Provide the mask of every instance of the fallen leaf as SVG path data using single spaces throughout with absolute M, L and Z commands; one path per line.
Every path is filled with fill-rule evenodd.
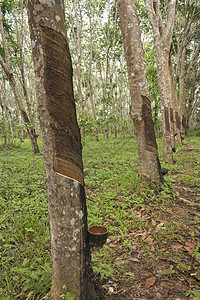
M 188 239 L 185 243 L 184 249 L 187 251 L 189 252 L 187 253 L 191 253 L 193 251 L 197 244 L 196 243 L 196 242 L 189 240 Z
M 130 261 L 136 262 L 139 263 L 140 262 L 139 259 L 135 258 L 131 258 Z
M 151 245 L 153 242 L 153 238 L 152 238 L 148 236 L 145 238 L 145 242 L 149 242 Z
M 128 272 L 126 273 L 124 274 L 126 275 L 134 278 L 135 276 L 135 274 L 130 272 Z
M 181 225 L 177 222 L 173 221 L 173 224 L 176 225 Z
M 164 227 L 165 224 L 162 222 L 163 223 L 159 223 L 157 226 L 157 228 L 161 228 Z
M 187 240 L 185 243 L 185 245 L 193 249 L 194 248 L 195 248 L 197 244 L 196 243 L 195 241 Z
M 152 278 L 148 278 L 145 283 L 145 288 L 147 289 L 151 287 L 155 284 L 156 280 L 156 277 L 150 277 Z
M 156 226 L 156 221 L 152 220 L 151 222 L 153 226 Z
M 160 219 L 158 220 L 162 223 L 165 223 L 165 220 Z
M 195 257 L 196 260 L 200 262 L 200 254 L 196 254 Z
M 112 243 L 111 244 L 110 242 L 109 247 L 113 248 L 117 247 L 117 245 Z
M 121 264 L 125 264 L 127 262 L 125 260 L 121 260 L 120 263 Z
M 176 251 L 184 247 L 180 244 L 175 244 L 177 245 L 173 245 L 172 248 L 176 250 Z
M 142 238 L 142 240 L 145 240 L 147 237 L 145 233 Z
M 116 236 L 109 236 L 110 239 L 116 239 Z
M 135 238 L 140 236 L 144 237 L 145 236 L 146 238 L 146 234 L 143 233 L 139 233 L 135 235 Z
M 151 247 L 151 252 L 155 252 L 153 251 L 155 250 L 153 244 Z
M 133 250 L 136 250 L 136 246 L 134 245 L 133 245 L 129 247 Z
M 192 251 L 192 249 L 186 246 L 184 246 L 184 249 L 189 253 L 193 252 Z
M 167 250 L 167 248 L 161 248 L 161 249 L 159 250 L 163 252 Z

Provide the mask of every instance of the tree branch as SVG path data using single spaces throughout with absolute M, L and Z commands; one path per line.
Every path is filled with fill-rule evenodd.
M 154 33 L 157 37 L 161 37 L 161 32 L 159 31 L 160 19 L 160 11 L 159 7 L 160 1 L 154 1 L 154 2 L 151 0 L 145 0 L 146 11 L 151 24 L 153 29 Z
M 173 31 L 175 19 L 176 9 L 177 0 L 172 0 L 168 3 L 167 10 L 167 23 L 164 32 L 163 36 L 165 40 L 166 45 L 170 46 L 171 44 L 171 42 Z

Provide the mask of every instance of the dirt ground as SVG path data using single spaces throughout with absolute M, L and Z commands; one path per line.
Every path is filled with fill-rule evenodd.
M 119 299 L 135 300 L 144 299 L 167 299 L 169 300 L 198 299 L 188 291 L 200 291 L 200 211 L 200 187 L 192 187 L 176 181 L 173 187 L 180 194 L 164 208 L 159 209 L 158 205 L 151 205 L 147 202 L 143 208 L 133 207 L 138 218 L 147 221 L 149 225 L 143 230 L 134 230 L 126 235 L 126 239 L 131 242 L 131 247 L 127 248 L 122 242 L 119 237 L 116 241 L 116 237 L 109 237 L 107 243 L 113 250 L 112 260 L 120 264 L 124 274 L 126 274 L 126 278 L 121 278 L 117 282 L 112 280 L 100 282 L 102 283 L 106 300 Z M 177 170 L 172 176 L 178 176 Z

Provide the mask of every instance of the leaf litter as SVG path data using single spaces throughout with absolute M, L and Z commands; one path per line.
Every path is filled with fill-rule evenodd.
M 115 234 L 102 249 L 96 249 L 94 254 L 95 256 L 98 251 L 105 254 L 108 246 L 111 251 L 106 259 L 109 261 L 109 256 L 112 257 L 112 263 L 115 270 L 111 278 L 106 276 L 101 279 L 101 284 L 105 284 L 109 279 L 113 284 L 113 292 L 104 289 L 104 296 L 106 300 L 119 299 L 128 299 L 132 300 L 145 299 L 173 299 L 177 300 L 190 299 L 196 299 L 191 291 L 200 292 L 200 204 L 200 186 L 196 185 L 194 186 L 184 182 L 184 177 L 182 180 L 184 164 L 182 164 L 182 168 L 180 176 L 178 174 L 178 165 L 175 171 L 172 170 L 170 175 L 172 179 L 174 171 L 176 179 L 172 184 L 170 188 L 177 194 L 166 198 L 166 200 L 162 198 L 164 193 L 160 193 L 156 198 L 156 203 L 151 203 L 152 199 L 147 199 L 140 205 L 135 205 L 128 210 L 133 213 L 133 220 L 129 218 L 130 225 L 136 222 L 137 225 L 127 229 L 126 235 L 123 236 Z M 178 159 L 184 153 L 184 145 L 179 151 L 177 155 Z M 123 258 L 121 264 L 119 258 Z M 187 202 L 182 200 L 187 198 Z M 116 267 L 116 261 L 119 262 Z

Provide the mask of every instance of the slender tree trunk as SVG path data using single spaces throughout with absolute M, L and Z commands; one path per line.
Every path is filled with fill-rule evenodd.
M 92 111 L 93 118 L 94 122 L 93 121 L 94 128 L 94 132 L 96 141 L 100 140 L 99 139 L 98 136 L 98 132 L 96 122 L 97 118 L 96 117 L 96 109 L 95 104 L 94 93 L 92 83 L 89 78 L 89 85 L 90 95 L 90 99 Z
M 158 41 L 158 43 L 156 47 L 157 63 L 158 67 L 158 83 L 160 95 L 161 103 L 162 122 L 163 144 L 163 160 L 166 162 L 173 162 L 172 148 L 172 144 L 170 120 L 170 106 L 172 94 L 172 90 L 171 92 L 170 87 L 171 86 L 169 74 L 170 74 L 169 67 L 169 53 L 165 51 L 162 51 L 161 47 L 160 46 L 160 41 Z
M 2 17 L 1 8 L 0 9 L 0 29 L 5 55 L 5 63 L 1 55 L 0 56 L 0 63 L 4 71 L 7 76 L 15 98 L 17 104 L 19 108 L 22 119 L 23 120 L 25 125 L 30 139 L 34 154 L 36 154 L 40 152 L 37 143 L 37 138 L 34 127 L 32 126 L 28 116 L 23 106 L 19 92 L 17 86 L 15 79 L 10 67 L 10 61 L 7 44 L 3 27 Z
M 98 58 L 97 59 L 97 64 L 99 71 L 101 79 L 102 87 L 102 100 L 103 112 L 104 130 L 104 134 L 106 139 L 108 139 L 108 127 L 106 117 L 106 93 L 108 78 L 108 74 L 110 66 L 109 61 L 109 47 L 110 49 L 109 45 L 107 50 L 106 65 L 106 70 L 102 70 L 101 62 L 100 62 Z M 105 80 L 104 78 L 105 75 Z
M 24 17 L 23 16 L 23 2 L 24 1 L 20 0 L 21 12 L 21 16 L 20 29 L 19 31 L 18 25 L 18 21 L 16 15 L 14 15 L 16 24 L 17 42 L 19 50 L 19 58 L 17 57 L 17 53 L 16 55 L 17 61 L 18 59 L 18 64 L 21 75 L 20 81 L 22 86 L 24 97 L 27 108 L 27 116 L 30 121 L 30 122 L 32 125 L 33 128 L 34 126 L 34 122 L 32 110 L 32 104 L 29 98 L 28 91 L 27 83 L 26 78 L 24 64 L 23 44 L 24 33 L 23 28 Z
M 48 202 L 50 219 L 51 235 L 51 253 L 53 269 L 52 274 L 52 285 L 49 299 L 58 300 L 62 293 L 66 293 L 63 285 L 67 286 L 67 291 L 76 291 L 76 299 L 86 300 L 91 299 L 97 299 L 96 294 L 92 280 L 92 276 L 90 268 L 90 256 L 87 232 L 87 221 L 86 200 L 84 191 L 81 138 L 76 116 L 72 79 L 72 68 L 70 54 L 67 41 L 64 12 L 64 4 L 62 0 L 54 1 L 27 0 L 27 7 L 32 46 L 38 102 L 38 109 L 41 128 L 47 179 L 48 193 Z
M 160 164 L 158 156 L 157 146 L 155 137 L 154 126 L 151 111 L 151 103 L 149 97 L 149 93 L 147 85 L 146 68 L 144 60 L 144 54 L 141 39 L 140 27 L 136 9 L 136 1 L 122 0 L 118 0 L 118 7 L 124 46 L 130 84 L 131 104 L 131 111 L 130 111 L 134 124 L 135 131 L 137 139 L 139 163 L 139 168 L 138 172 L 141 183 L 145 185 L 155 183 L 157 187 L 160 187 L 162 180 L 162 176 L 160 170 Z
M 113 92 L 113 73 L 111 74 L 109 74 L 110 79 L 111 93 L 110 91 L 112 102 L 112 106 L 113 122 L 113 133 L 116 138 L 117 136 L 116 121 L 116 115 L 115 108 L 115 104 Z
M 92 21 L 94 21 L 94 13 L 91 0 L 90 2 L 89 0 L 89 6 L 88 4 L 89 10 L 89 14 L 90 34 L 90 43 L 89 47 L 90 47 L 89 59 L 89 63 L 87 64 L 85 60 L 85 67 L 87 71 L 88 69 L 87 76 L 87 84 L 85 96 L 85 99 L 87 99 L 88 90 L 90 95 L 90 97 L 89 95 L 92 111 L 92 113 L 94 121 L 93 126 L 94 124 L 94 132 L 96 141 L 98 141 L 98 132 L 96 122 L 97 118 L 96 117 L 96 108 L 94 96 L 94 84 L 92 76 L 92 69 L 93 49 L 93 43 L 94 45 L 93 37 L 96 27 L 96 23 Z
M 171 137 L 172 149 L 175 149 L 176 143 L 176 136 L 177 131 L 175 119 L 175 111 L 178 111 L 177 95 L 175 86 L 174 77 L 173 66 L 170 58 L 169 61 L 169 82 L 171 93 L 171 95 L 170 100 L 171 98 L 170 107 L 170 127 Z
M 3 87 L 4 85 L 3 94 L 3 100 L 5 104 L 6 109 L 8 118 L 11 131 L 11 140 L 14 144 L 15 134 L 15 127 L 12 123 L 12 121 L 14 118 L 15 115 L 16 117 L 17 123 L 20 124 L 24 121 L 22 121 L 20 120 L 18 111 L 18 107 L 16 107 L 16 101 L 13 100 L 13 94 L 12 89 L 9 84 L 10 89 L 10 93 L 9 93 L 8 97 L 6 96 L 5 91 L 5 81 L 3 76 Z M 10 111 L 9 108 L 9 104 L 10 106 Z M 22 127 L 24 125 L 23 123 Z M 9 102 L 10 99 L 10 104 Z
M 176 6 L 177 0 L 173 0 L 169 1 L 166 5 L 166 24 L 164 25 L 160 8 L 160 0 L 145 0 L 146 8 L 148 16 L 152 26 L 154 36 L 156 55 L 157 60 L 158 82 L 160 96 L 161 102 L 162 124 L 163 140 L 163 160 L 167 162 L 173 162 L 172 147 L 172 137 L 170 125 L 170 108 L 175 109 L 172 107 L 173 103 L 173 97 L 171 77 L 169 61 L 170 57 L 169 57 L 172 40 L 172 36 L 175 18 L 176 12 Z
M 2 99 L 1 92 L 0 93 L 0 105 L 2 110 L 3 124 L 3 130 L 4 142 L 5 146 L 9 141 L 8 130 L 8 121 L 5 107 L 4 106 Z
M 40 153 L 39 148 L 37 144 L 37 136 L 35 130 L 36 129 L 32 126 L 28 116 L 25 110 L 21 101 L 19 93 L 14 76 L 13 75 L 10 71 L 5 68 L 4 69 L 4 70 L 9 80 L 14 96 L 15 99 L 19 108 L 22 119 L 24 123 L 29 137 L 31 142 L 32 147 L 34 154 L 36 154 Z
M 84 103 L 82 87 L 82 81 L 81 83 L 82 77 L 82 62 L 83 58 L 82 51 L 82 16 L 78 16 L 78 11 L 80 15 L 81 14 L 80 5 L 79 1 L 75 0 L 74 2 L 73 0 L 73 9 L 74 15 L 70 9 L 70 19 L 73 36 L 75 45 L 76 56 L 78 59 L 77 67 L 76 69 L 76 73 L 74 74 L 75 80 L 77 83 L 77 91 L 79 100 L 80 108 L 80 113 L 84 118 Z M 82 137 L 83 137 L 85 133 L 85 129 L 83 125 L 80 129 Z M 70 5 L 69 1 L 67 1 L 67 5 L 69 6 Z
M 1 86 L 0 85 L 1 91 L 1 95 L 0 100 L 2 108 L 2 112 L 4 120 L 5 128 L 6 132 L 5 133 L 5 140 L 9 142 L 10 141 L 9 132 L 8 130 L 10 126 L 11 138 L 12 143 L 14 143 L 14 135 L 12 121 L 10 116 L 9 111 L 8 105 L 5 93 L 5 79 L 3 74 L 2 76 L 3 78 Z M 9 127 L 8 125 L 9 123 Z
M 190 94 L 189 98 L 187 102 L 187 105 L 185 115 L 185 132 L 187 135 L 187 131 L 190 127 L 192 123 L 193 117 L 194 119 L 194 115 L 198 102 L 199 98 L 198 79 L 200 75 L 200 69 L 198 69 L 198 70 L 194 75 L 193 83 L 191 87 L 190 88 Z

